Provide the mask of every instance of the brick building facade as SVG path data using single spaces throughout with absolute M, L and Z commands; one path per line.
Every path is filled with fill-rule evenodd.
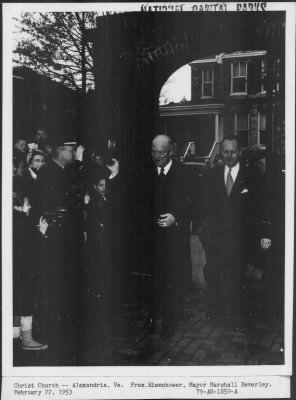
M 168 104 L 160 106 L 160 114 L 162 123 L 161 130 L 172 136 L 176 142 L 179 154 L 184 150 L 184 145 L 190 141 L 194 142 L 193 152 L 198 156 L 208 156 L 215 142 L 219 142 L 227 134 L 234 134 L 238 136 L 244 149 L 265 148 L 268 143 L 274 143 L 273 147 L 277 146 L 272 139 L 272 132 L 267 131 L 267 94 L 266 90 L 267 80 L 267 50 L 254 51 L 238 51 L 230 53 L 223 53 L 193 61 L 189 64 L 191 68 L 191 101 L 182 101 L 178 104 Z M 275 85 L 274 92 L 275 98 L 279 96 L 279 82 Z M 278 148 L 279 153 L 282 148 Z

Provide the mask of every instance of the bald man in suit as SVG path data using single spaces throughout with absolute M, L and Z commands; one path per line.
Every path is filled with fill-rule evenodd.
M 149 227 L 146 231 L 150 233 L 151 248 L 152 280 L 152 292 L 149 317 L 145 327 L 149 330 L 153 330 L 157 324 L 161 324 L 161 335 L 166 338 L 173 334 L 178 322 L 183 317 L 183 304 L 184 264 L 185 251 L 184 240 L 186 233 L 184 216 L 186 207 L 184 178 L 182 165 L 172 159 L 172 139 L 165 135 L 157 135 L 152 142 L 152 159 L 153 163 L 149 169 L 149 176 L 145 180 L 149 179 L 149 192 L 147 196 L 149 203 Z

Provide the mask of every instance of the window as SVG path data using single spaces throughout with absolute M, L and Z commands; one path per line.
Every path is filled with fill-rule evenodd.
M 246 94 L 247 92 L 247 62 L 240 61 L 231 64 L 231 94 Z
M 241 147 L 248 147 L 248 143 L 249 123 L 249 114 L 247 113 L 235 113 L 234 117 L 235 133 L 238 137 Z
M 266 72 L 266 63 L 264 59 L 262 59 L 261 62 L 261 93 L 266 93 L 266 89 L 265 85 L 267 73 Z
M 202 71 L 202 97 L 213 97 L 214 81 L 214 72 L 212 68 L 210 68 Z
M 258 144 L 266 146 L 266 135 L 267 134 L 266 127 L 266 114 L 264 113 L 258 113 Z

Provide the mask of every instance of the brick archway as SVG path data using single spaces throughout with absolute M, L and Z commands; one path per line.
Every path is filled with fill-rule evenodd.
M 270 115 L 267 119 L 267 130 L 277 132 L 275 140 L 279 142 L 279 147 L 283 146 L 284 130 L 284 64 L 285 12 L 250 13 L 215 12 L 205 13 L 194 13 L 162 12 L 158 13 L 134 12 L 101 17 L 97 21 L 97 28 L 89 33 L 89 38 L 94 44 L 96 113 L 97 124 L 101 142 L 113 136 L 118 144 L 118 150 L 121 161 L 122 193 L 125 212 L 125 231 L 129 240 L 129 263 L 133 263 L 134 254 L 132 249 L 137 248 L 137 236 L 134 218 L 137 196 L 137 171 L 150 157 L 150 141 L 159 128 L 159 112 L 158 101 L 161 88 L 170 75 L 180 67 L 196 59 L 211 55 L 236 51 L 263 49 L 267 50 L 267 102 Z M 271 109 L 276 110 L 276 118 L 272 120 Z M 280 88 L 275 95 L 275 85 Z
M 158 110 L 158 99 L 161 88 L 170 75 L 180 67 L 194 60 L 205 56 L 240 50 L 249 50 L 266 49 L 269 56 L 269 90 L 271 95 L 273 89 L 272 85 L 277 79 L 284 83 L 284 12 L 252 13 L 169 13 L 143 13 L 126 13 L 97 18 L 97 29 L 91 32 L 91 39 L 94 43 L 98 127 L 100 135 L 113 136 L 125 147 L 125 139 L 133 142 L 127 146 L 135 146 L 141 158 L 147 153 L 145 149 L 158 128 L 159 115 Z M 277 78 L 274 64 L 277 58 L 281 58 L 281 73 Z

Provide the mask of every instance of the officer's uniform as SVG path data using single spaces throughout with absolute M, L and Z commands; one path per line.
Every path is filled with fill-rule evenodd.
M 75 361 L 75 348 L 78 343 L 78 326 L 79 286 L 79 280 L 77 275 L 79 270 L 82 228 L 81 203 L 82 198 L 80 181 L 82 170 L 82 164 L 75 161 L 73 165 L 63 167 L 53 160 L 40 173 L 38 179 L 34 210 L 38 216 L 43 216 L 50 225 L 46 234 L 47 239 L 41 253 L 41 259 L 43 282 L 40 294 L 40 313 L 39 317 L 43 322 L 43 331 L 48 337 L 50 353 L 53 358 L 71 361 Z

